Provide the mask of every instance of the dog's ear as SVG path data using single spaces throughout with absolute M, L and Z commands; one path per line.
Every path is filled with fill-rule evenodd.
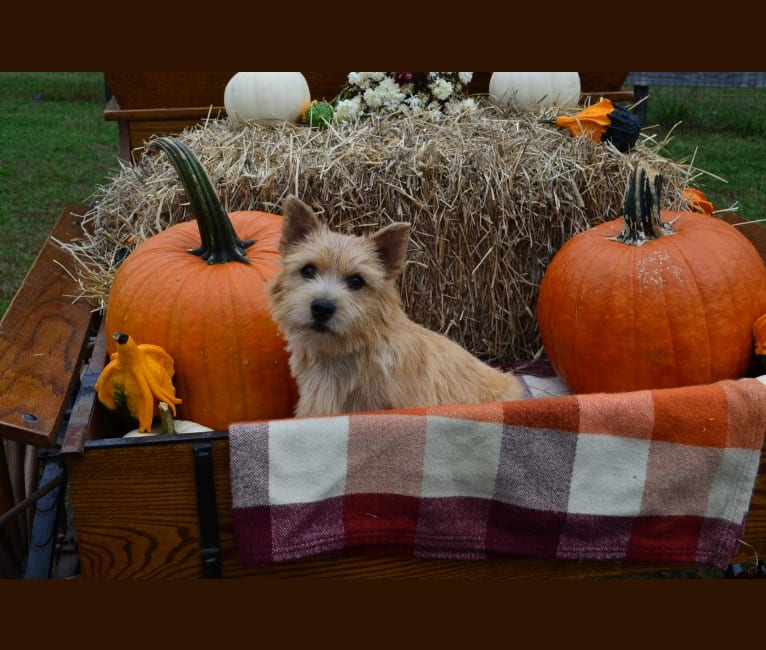
M 388 277 L 398 277 L 401 273 L 406 257 L 411 227 L 409 223 L 394 223 L 379 230 L 370 237 L 376 248 Z
M 311 233 L 321 228 L 321 223 L 311 207 L 293 195 L 289 195 L 284 201 L 282 210 L 284 219 L 282 233 L 280 243 L 280 247 L 283 251 L 302 241 Z

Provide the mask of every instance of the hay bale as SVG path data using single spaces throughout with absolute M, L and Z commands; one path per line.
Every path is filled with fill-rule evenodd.
M 405 309 L 414 320 L 449 336 L 487 361 L 513 361 L 538 356 L 541 347 L 534 313 L 540 280 L 550 258 L 567 239 L 592 225 L 619 216 L 630 164 L 639 161 L 652 164 L 664 174 L 663 209 L 680 209 L 683 189 L 692 174 L 691 168 L 662 157 L 661 146 L 644 133 L 629 155 L 582 137 L 576 138 L 541 119 L 556 115 L 551 110 L 504 112 L 481 100 L 475 112 L 433 120 L 420 117 L 381 116 L 317 131 L 289 123 L 245 126 L 225 120 L 211 120 L 178 136 L 197 154 L 228 210 L 251 209 L 279 213 L 282 200 L 292 192 L 311 205 L 333 228 L 363 234 L 393 221 L 409 221 L 413 224 L 410 252 L 401 285 Z M 95 309 L 105 309 L 112 278 L 120 261 L 141 240 L 175 223 L 192 218 L 179 180 L 165 155 L 145 155 L 137 165 L 123 167 L 109 185 L 97 189 L 94 206 L 84 216 L 85 237 L 63 245 L 75 259 L 81 296 L 93 301 Z

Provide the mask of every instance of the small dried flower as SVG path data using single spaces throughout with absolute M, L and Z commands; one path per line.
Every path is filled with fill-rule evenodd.
M 349 82 L 342 99 L 335 104 L 334 121 L 353 121 L 365 115 L 380 113 L 423 114 L 439 121 L 445 114 L 455 115 L 476 108 L 473 99 L 466 97 L 466 89 L 472 78 L 473 72 L 350 72 L 347 77 Z

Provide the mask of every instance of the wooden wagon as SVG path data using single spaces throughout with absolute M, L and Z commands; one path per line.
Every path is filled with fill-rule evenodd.
M 418 557 L 394 553 L 316 553 L 302 559 L 253 565 L 242 563 L 233 518 L 228 430 L 150 438 L 122 438 L 111 415 L 99 405 L 93 387 L 107 357 L 101 319 L 85 302 L 70 300 L 75 291 L 72 265 L 55 242 L 77 238 L 86 205 L 66 206 L 0 324 L 0 435 L 5 441 L 0 459 L 0 515 L 2 523 L 2 559 L 7 566 L 24 566 L 27 577 L 57 577 L 73 572 L 86 578 L 176 578 L 281 576 L 484 578 L 624 576 L 698 568 L 694 562 L 558 559 L 522 555 L 470 560 Z M 731 560 L 729 574 L 744 566 L 760 568 L 758 558 L 766 555 L 766 455 L 761 455 L 741 546 Z M 112 101 L 105 117 L 123 121 L 124 156 L 137 144 L 134 139 L 175 132 L 205 116 L 189 111 L 180 116 L 149 107 L 151 118 L 174 119 L 150 125 L 151 133 L 133 130 L 137 120 L 145 127 L 149 113 L 120 113 Z M 740 227 L 766 259 L 766 235 L 758 224 Z M 25 476 L 27 499 L 14 498 L 24 487 L 12 484 Z M 220 87 L 231 73 L 220 73 L 213 83 Z M 722 215 L 729 222 L 741 220 L 733 215 Z

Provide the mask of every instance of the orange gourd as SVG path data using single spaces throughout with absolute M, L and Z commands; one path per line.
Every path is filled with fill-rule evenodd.
M 575 393 L 614 392 L 701 384 L 745 376 L 753 357 L 753 324 L 766 310 L 766 266 L 752 243 L 735 228 L 720 219 L 699 213 L 659 211 L 661 177 L 643 169 L 632 172 L 625 198 L 623 217 L 593 227 L 568 240 L 550 261 L 540 285 L 537 308 L 539 330 L 544 349 L 558 375 Z
M 173 225 L 140 243 L 125 259 L 114 275 L 105 316 L 106 331 L 128 331 L 137 340 L 163 347 L 175 362 L 176 395 L 183 400 L 177 407 L 179 417 L 222 431 L 235 421 L 291 417 L 298 393 L 290 373 L 285 343 L 271 317 L 267 301 L 267 282 L 282 266 L 278 248 L 283 217 L 259 211 L 235 211 L 227 215 L 202 166 L 185 144 L 175 138 L 159 138 L 151 142 L 149 149 L 162 148 L 180 176 L 196 220 Z

